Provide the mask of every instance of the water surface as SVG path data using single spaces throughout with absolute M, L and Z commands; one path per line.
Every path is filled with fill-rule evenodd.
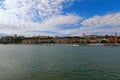
M 50 44 L 52 45 L 0 45 L 0 80 L 120 80 L 120 47 L 118 46 L 82 46 L 62 45 L 54 45 Z

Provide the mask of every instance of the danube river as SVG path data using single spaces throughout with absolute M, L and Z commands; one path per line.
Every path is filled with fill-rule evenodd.
M 120 80 L 120 46 L 82 46 L 62 45 L 54 45 L 50 44 L 52 45 L 0 45 L 0 80 Z

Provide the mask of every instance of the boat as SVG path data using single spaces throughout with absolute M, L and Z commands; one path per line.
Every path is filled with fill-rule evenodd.
M 73 44 L 73 46 L 80 46 L 77 44 Z
M 87 44 L 87 46 L 104 46 L 104 44 L 100 44 L 96 43 L 98 44 Z

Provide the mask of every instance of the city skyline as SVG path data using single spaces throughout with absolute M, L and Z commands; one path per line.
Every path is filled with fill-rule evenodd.
M 93 34 L 104 35 L 106 34 L 111 35 L 117 32 L 119 36 L 120 32 L 120 7 L 120 1 L 118 0 L 115 1 L 111 0 L 0 0 L 0 36 L 7 35 L 12 35 L 16 34 L 26 36 L 46 35 L 53 36 L 80 36 L 84 33 L 83 32 L 87 34 Z

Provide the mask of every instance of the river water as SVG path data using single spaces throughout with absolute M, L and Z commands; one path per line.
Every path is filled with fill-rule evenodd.
M 60 44 L 52 45 L 53 44 L 47 45 L 48 44 L 44 45 L 0 45 L 0 80 L 120 80 L 120 46 L 81 46 L 63 45 L 58 45 Z

